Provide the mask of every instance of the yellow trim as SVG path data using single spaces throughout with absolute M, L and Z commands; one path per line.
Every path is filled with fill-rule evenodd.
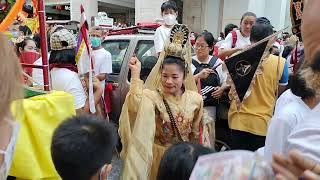
M 77 65 L 85 49 L 86 44 L 85 43 L 83 39 L 81 43 L 81 44 L 77 53 L 76 58 L 76 63 Z

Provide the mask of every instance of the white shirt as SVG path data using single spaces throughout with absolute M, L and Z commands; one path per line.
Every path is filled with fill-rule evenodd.
M 287 90 L 281 94 L 277 101 L 276 102 L 274 113 L 274 115 L 277 115 L 278 112 L 288 104 L 291 102 L 296 101 L 298 99 L 299 99 L 301 98 L 297 96 L 292 93 L 291 89 L 289 89 Z
M 106 50 L 103 48 L 100 49 L 92 51 L 92 53 L 94 60 L 94 67 L 95 75 L 104 74 L 108 74 L 112 73 L 112 58 L 111 53 Z M 104 81 L 100 81 L 104 93 L 105 83 L 105 79 Z
M 12 132 L 9 143 L 6 148 L 7 149 L 0 149 L 0 156 L 1 154 L 4 158 L 4 160 L 2 164 L 0 164 L 0 180 L 4 180 L 7 179 L 8 174 L 13 160 L 14 151 L 18 137 L 19 133 L 20 126 L 18 123 L 14 122 L 8 121 L 9 122 L 11 127 L 12 127 Z
M 33 86 L 36 87 L 41 87 L 43 89 L 44 82 L 43 81 L 44 77 L 43 79 L 43 70 L 38 68 L 33 68 L 32 75 L 33 80 L 38 83 L 34 83 L 33 81 Z M 32 64 L 36 65 L 43 65 L 42 62 L 42 57 L 41 57 Z M 48 53 L 48 60 L 50 57 L 50 53 Z
M 304 155 L 310 158 L 315 160 L 318 163 L 320 163 L 320 122 L 319 124 L 320 118 L 320 102 L 305 119 L 306 120 L 302 122 L 304 123 L 299 123 L 293 130 L 291 134 L 288 137 L 287 143 L 288 143 L 287 153 L 290 150 L 295 149 L 299 151 Z
M 220 80 L 220 84 L 224 84 L 222 83 L 226 82 L 227 78 L 227 73 L 223 71 L 222 65 L 221 65 L 217 67 L 216 70 L 219 76 Z M 193 56 L 192 59 L 193 59 L 200 63 L 204 63 L 208 64 L 211 59 L 214 56 L 209 55 L 207 62 L 200 62 L 197 57 L 198 56 Z M 223 63 L 223 61 L 221 59 L 217 59 L 216 63 L 213 65 L 215 66 L 219 64 L 219 63 Z M 196 68 L 192 63 L 191 65 L 192 73 L 194 73 L 196 69 Z
M 248 45 L 251 45 L 250 38 L 251 37 L 243 37 L 239 30 L 236 30 L 237 38 L 237 40 L 235 46 L 237 48 L 242 48 Z M 218 48 L 221 49 L 231 49 L 232 47 L 233 40 L 232 35 L 232 33 L 230 32 L 225 39 L 221 44 L 222 45 Z
M 303 101 L 301 98 L 295 98 L 294 100 L 281 108 L 276 115 L 272 117 L 269 125 L 265 143 L 264 152 L 264 156 L 267 161 L 272 161 L 272 155 L 275 153 L 282 153 L 286 154 L 288 151 L 288 146 L 287 139 L 290 134 L 296 126 L 300 123 L 304 123 L 306 115 L 310 114 L 312 111 Z
M 164 48 L 164 45 L 169 36 L 170 36 L 171 28 L 168 28 L 163 25 L 161 26 L 160 27 L 156 29 L 156 31 L 154 35 L 154 44 L 156 52 L 157 53 L 162 52 Z
M 64 91 L 73 95 L 74 97 L 74 103 L 75 109 L 79 109 L 84 107 L 87 99 L 85 92 L 79 77 L 78 74 L 68 69 L 64 68 L 53 68 L 50 72 L 51 76 L 52 90 Z

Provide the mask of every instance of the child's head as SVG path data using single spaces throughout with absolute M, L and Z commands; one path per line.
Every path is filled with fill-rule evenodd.
M 164 2 L 161 6 L 161 14 L 164 20 L 166 25 L 172 25 L 176 23 L 176 19 L 178 15 L 178 10 L 177 6 L 175 2 L 171 0 Z
M 214 151 L 199 144 L 195 144 L 190 142 L 183 142 L 172 146 L 166 151 L 161 160 L 160 164 L 157 178 L 158 180 L 175 179 L 184 180 L 188 180 L 196 163 L 199 156 L 207 154 L 213 153 Z
M 84 115 L 86 116 L 76 116 L 68 119 L 61 124 L 59 126 L 55 131 L 52 139 L 51 150 L 51 154 L 53 162 L 57 171 L 63 180 L 71 180 L 75 179 L 80 180 L 92 180 L 105 179 L 111 170 L 111 162 L 113 151 L 115 148 L 117 140 L 117 135 L 115 127 L 103 120 L 95 116 Z

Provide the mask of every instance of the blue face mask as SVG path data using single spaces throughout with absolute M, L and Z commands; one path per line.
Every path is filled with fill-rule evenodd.
M 19 32 L 17 31 L 12 31 L 12 34 L 13 38 L 18 38 L 19 36 Z
M 90 38 L 92 46 L 93 47 L 95 48 L 100 46 L 102 42 L 101 43 L 101 38 L 97 37 L 92 37 Z

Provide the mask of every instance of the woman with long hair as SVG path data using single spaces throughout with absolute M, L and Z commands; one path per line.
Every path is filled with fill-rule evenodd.
M 200 130 L 203 114 L 203 103 L 202 96 L 197 93 L 197 89 L 191 71 L 191 51 L 189 39 L 189 29 L 184 25 L 175 25 L 172 30 L 170 36 L 170 42 L 166 44 L 164 50 L 161 54 L 159 59 L 145 83 L 145 90 L 143 83 L 140 79 L 141 63 L 137 58 L 133 57 L 128 64 L 131 71 L 131 86 L 121 113 L 120 122 L 120 134 L 123 146 L 123 150 L 121 155 L 124 161 L 123 179 L 156 179 L 158 169 L 161 158 L 167 148 L 176 143 L 184 141 L 200 142 Z

